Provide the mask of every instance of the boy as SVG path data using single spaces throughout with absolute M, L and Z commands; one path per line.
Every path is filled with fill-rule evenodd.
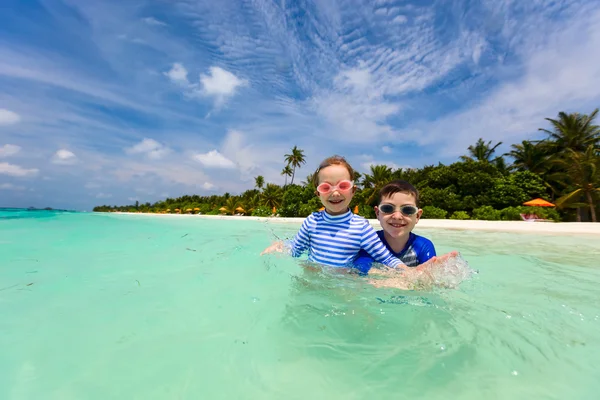
M 412 233 L 422 214 L 422 209 L 418 208 L 419 195 L 417 189 L 408 182 L 401 180 L 395 180 L 382 187 L 379 193 L 379 205 L 375 207 L 375 213 L 383 229 L 377 232 L 378 236 L 389 251 L 403 262 L 407 267 L 416 267 L 435 257 L 436 253 L 433 243 L 428 239 Z M 353 264 L 360 274 L 367 274 L 374 260 L 366 252 L 361 251 Z

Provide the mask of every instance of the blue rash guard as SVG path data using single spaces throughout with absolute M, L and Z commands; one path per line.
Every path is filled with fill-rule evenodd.
M 380 239 L 389 251 L 395 256 L 401 260 L 409 267 L 416 267 L 437 255 L 432 242 L 426 238 L 415 234 L 411 232 L 408 240 L 404 248 L 399 253 L 395 253 L 386 240 L 383 232 L 385 231 L 381 230 L 376 232 Z M 374 261 L 372 257 L 368 253 L 363 250 L 361 250 L 354 262 L 354 268 L 357 269 L 360 274 L 367 274 Z

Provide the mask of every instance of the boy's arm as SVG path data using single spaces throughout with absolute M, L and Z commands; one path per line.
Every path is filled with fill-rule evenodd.
M 357 270 L 361 275 L 366 275 L 371 268 L 373 261 L 373 259 L 365 250 L 361 249 L 357 257 L 353 263 L 353 268 Z
M 436 253 L 434 245 L 430 240 L 423 237 L 421 237 L 420 245 L 417 250 L 417 257 L 420 265 L 431 259 L 436 257 Z
M 406 265 L 389 251 L 382 242 L 372 226 L 366 221 L 363 228 L 361 242 L 361 248 L 365 249 L 371 256 L 374 260 L 387 266 L 394 268 L 406 268 Z

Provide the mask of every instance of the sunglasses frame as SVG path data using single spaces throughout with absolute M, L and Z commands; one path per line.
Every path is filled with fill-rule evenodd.
M 420 209 L 416 206 L 412 205 L 405 205 L 398 207 L 394 206 L 390 204 L 383 204 L 378 207 L 379 211 L 385 215 L 389 215 L 394 214 L 399 209 L 400 213 L 406 216 L 413 216 L 417 214 L 419 210 Z M 403 208 L 407 208 L 409 207 L 416 210 L 415 211 L 415 212 L 411 214 L 408 214 L 403 211 Z M 386 212 L 381 208 L 382 206 L 386 207 L 387 206 L 393 207 L 393 210 L 390 212 Z
M 354 181 L 350 180 L 343 180 L 339 182 L 338 181 L 337 185 L 332 185 L 326 182 L 324 182 L 318 185 L 316 189 L 318 193 L 323 195 L 328 194 L 332 192 L 336 189 L 340 191 L 346 191 L 351 190 L 354 186 Z M 331 186 L 330 190 L 325 192 L 320 191 L 319 188 L 322 184 L 327 184 Z M 347 189 L 341 189 L 340 190 L 339 185 L 345 182 L 349 182 L 351 186 Z

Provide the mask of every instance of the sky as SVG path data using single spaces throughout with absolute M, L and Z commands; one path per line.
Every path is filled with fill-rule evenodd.
M 498 153 L 509 151 L 512 143 L 544 137 L 538 128 L 549 128 L 546 118 L 554 118 L 560 111 L 589 113 L 600 104 L 600 12 L 594 0 L 482 0 L 478 1 L 390 0 L 118 0 L 3 0 L 0 16 L 0 207 L 48 207 L 90 211 L 95 205 L 144 203 L 187 194 L 237 194 L 254 187 L 254 177 L 262 174 L 267 182 L 283 184 L 284 155 L 295 145 L 304 150 L 307 163 L 297 171 L 295 181 L 302 181 L 326 156 L 341 154 L 361 173 L 374 164 L 386 164 L 396 169 L 455 162 L 477 138 L 503 143 Z

